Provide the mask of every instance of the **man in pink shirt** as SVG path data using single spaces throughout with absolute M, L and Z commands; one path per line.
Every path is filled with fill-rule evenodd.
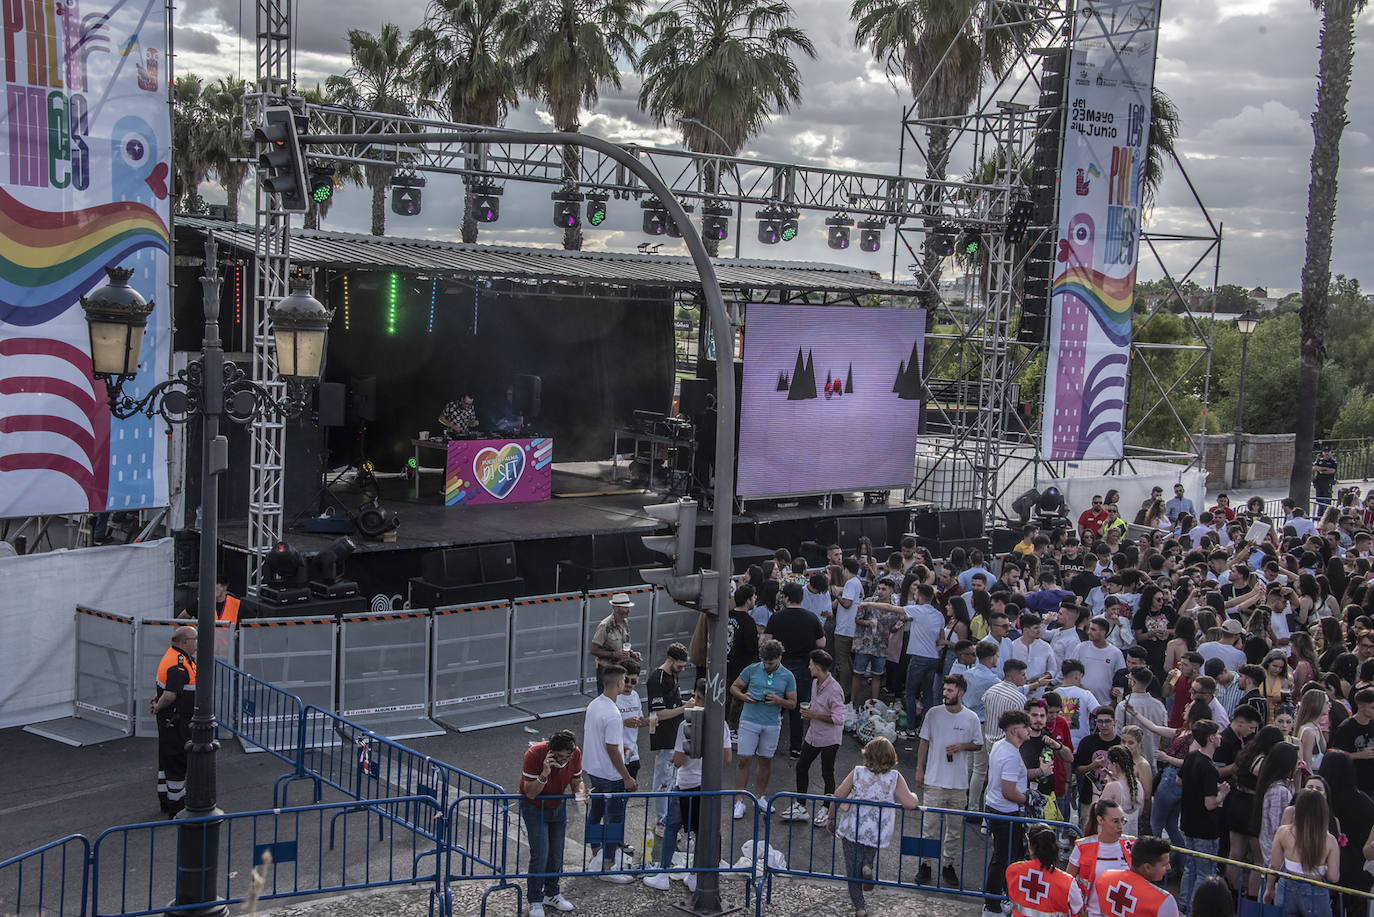
M 836 789 L 835 760 L 842 739 L 845 704 L 843 689 L 832 675 L 833 659 L 826 650 L 818 649 L 810 652 L 808 665 L 813 681 L 810 703 L 802 705 L 801 716 L 808 724 L 801 754 L 796 767 L 796 792 L 803 795 L 809 792 L 809 769 L 818 756 L 821 760 L 821 768 L 825 795 L 832 795 Z M 785 820 L 802 820 L 808 817 L 808 807 L 798 800 L 781 816 Z M 814 825 L 825 827 L 828 820 L 828 806 L 817 804 Z

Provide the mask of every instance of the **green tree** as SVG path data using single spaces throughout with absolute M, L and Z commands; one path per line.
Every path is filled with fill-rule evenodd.
M 348 38 L 352 65 L 344 76 L 332 75 L 326 79 L 326 90 L 342 104 L 382 114 L 411 115 L 414 111 L 415 97 L 408 80 L 417 46 L 414 39 L 403 37 L 399 27 L 386 22 L 377 36 L 359 29 L 349 29 Z M 388 162 L 364 165 L 365 182 L 372 192 L 371 233 L 376 236 L 385 235 L 387 193 L 397 166 Z
M 1317 429 L 1320 379 L 1327 354 L 1326 349 L 1332 239 L 1337 198 L 1341 140 L 1346 122 L 1346 110 L 1354 58 L 1356 15 L 1365 8 L 1367 0 L 1311 0 L 1322 19 L 1319 47 L 1317 100 L 1313 118 L 1314 145 L 1310 166 L 1305 259 L 1302 274 L 1301 333 L 1300 337 L 1301 371 L 1295 390 L 1298 410 L 1294 459 L 1288 496 L 1306 506 L 1310 492 L 1313 443 Z
M 336 162 L 333 166 L 332 181 L 335 194 L 346 184 L 364 186 L 366 182 L 361 165 L 350 162 L 346 163 Z M 312 198 L 304 218 L 304 228 L 309 229 L 320 229 L 331 208 L 335 198 L 332 194 L 328 200 L 316 201 Z M 336 104 L 339 100 L 317 83 L 314 87 L 304 89 L 302 95 L 308 105 L 321 106 Z
M 1202 422 L 1201 369 L 1194 369 L 1197 353 L 1193 351 L 1145 346 L 1132 350 L 1128 401 L 1125 420 L 1129 444 L 1153 448 L 1186 451 L 1190 448 L 1190 436 L 1199 431 Z M 1159 313 L 1146 320 L 1135 320 L 1134 340 L 1139 344 L 1181 344 L 1194 342 L 1193 334 L 1180 317 L 1169 313 Z
M 638 63 L 644 77 L 638 102 L 662 125 L 681 120 L 684 145 L 696 152 L 736 155 L 742 146 L 765 126 L 771 113 L 784 113 L 801 100 L 801 77 L 792 54 L 799 51 L 814 59 L 815 49 L 807 35 L 793 24 L 792 6 L 781 0 L 674 0 L 643 21 L 649 41 Z M 716 165 L 708 162 L 703 178 L 707 196 L 717 194 L 720 178 Z M 712 256 L 717 253 L 718 241 L 709 238 L 705 243 Z
M 197 75 L 189 72 L 176 77 L 172 87 L 173 120 L 172 125 L 173 152 L 172 165 L 174 176 L 172 192 L 172 210 L 181 211 L 183 200 L 199 199 L 198 186 L 206 180 L 213 167 L 207 154 L 207 140 L 204 129 L 206 118 L 204 95 L 204 81 Z
M 1374 325 L 1374 307 L 1361 289 L 1359 279 L 1338 275 L 1333 281 L 1329 301 L 1328 361 L 1344 369 L 1348 374 L 1351 386 L 1374 392 L 1374 334 L 1370 333 Z
M 243 107 L 247 82 L 231 75 L 219 79 L 205 90 L 202 96 L 204 122 L 201 129 L 205 134 L 204 155 L 225 191 L 231 221 L 238 221 L 240 190 L 250 168 L 251 145 L 243 136 Z
M 1216 311 L 1220 313 L 1239 314 L 1254 308 L 1254 303 L 1244 288 L 1233 284 L 1224 284 L 1218 286 L 1215 291 Z
M 1364 388 L 1357 388 L 1351 392 L 1342 404 L 1330 432 L 1330 437 L 1336 439 L 1349 439 L 1374 437 L 1374 393 Z
M 580 129 L 580 108 L 596 104 L 603 84 L 621 88 L 619 57 L 634 66 L 636 45 L 645 35 L 637 18 L 646 0 L 527 0 L 520 6 L 519 23 L 509 36 L 507 47 L 518 55 L 515 67 L 519 84 L 530 94 L 548 104 L 557 131 L 574 133 Z M 578 180 L 581 159 L 579 147 L 569 146 L 563 150 L 563 179 L 570 183 Z M 564 230 L 564 249 L 580 250 L 583 244 L 581 228 L 569 228 Z
M 503 124 L 510 108 L 518 107 L 518 87 L 512 54 L 520 49 L 511 41 L 519 25 L 519 12 L 506 0 L 432 0 L 423 27 L 412 35 L 421 49 L 414 59 L 412 77 L 422 105 L 458 123 L 492 126 Z M 470 243 L 478 240 L 479 226 L 474 217 L 471 183 L 465 187 L 461 234 L 463 241 Z
M 1291 314 L 1264 316 L 1250 337 L 1246 362 L 1243 431 L 1250 433 L 1289 433 L 1296 429 L 1301 408 L 1292 395 L 1298 384 L 1302 359 L 1293 345 L 1299 334 L 1299 316 Z M 1231 322 L 1218 322 L 1213 337 L 1211 402 L 1217 430 L 1234 429 L 1241 362 L 1241 336 Z M 1349 388 L 1348 376 L 1344 368 L 1333 363 L 1327 365 L 1321 380 L 1321 394 L 1316 407 L 1313 429 L 1328 430 L 1334 422 Z

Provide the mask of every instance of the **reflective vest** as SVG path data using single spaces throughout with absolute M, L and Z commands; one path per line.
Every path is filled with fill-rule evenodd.
M 1007 894 L 1012 904 L 1013 914 L 1019 917 L 1070 917 L 1071 913 L 1070 896 L 1074 883 L 1073 877 L 1058 869 L 1046 870 L 1039 860 L 1032 859 L 1013 864 L 1006 869 Z
M 165 691 L 170 670 L 178 666 L 183 667 L 188 674 L 188 681 L 182 692 L 195 692 L 196 669 L 194 660 L 187 657 L 174 647 L 169 647 L 159 663 L 156 675 L 156 686 L 159 694 Z
M 1079 853 L 1078 872 L 1078 880 L 1086 896 L 1090 896 L 1094 889 L 1100 845 L 1099 836 L 1095 835 L 1077 841 L 1075 845 Z M 1134 837 L 1122 835 L 1119 844 L 1128 868 L 1131 864 L 1131 853 L 1135 841 Z
M 1153 917 L 1158 914 L 1160 907 L 1170 896 L 1168 892 L 1160 889 L 1132 870 L 1110 870 L 1097 877 L 1094 883 L 1100 909 L 1104 917 Z
M 218 611 L 216 617 L 217 621 L 226 622 L 232 626 L 237 624 L 240 606 L 240 600 L 232 596 L 226 596 L 223 608 Z

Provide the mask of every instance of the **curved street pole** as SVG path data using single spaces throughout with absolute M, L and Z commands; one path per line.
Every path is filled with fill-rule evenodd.
M 714 611 L 709 632 L 706 704 L 704 720 L 702 791 L 709 794 L 722 789 L 724 709 L 728 688 L 725 681 L 730 601 L 731 529 L 733 519 L 735 383 L 733 364 L 734 335 L 714 268 L 694 224 L 667 184 L 636 158 L 615 144 L 596 137 L 570 132 L 449 131 L 437 132 L 338 135 L 301 135 L 298 142 L 308 146 L 389 143 L 552 144 L 586 147 L 611 158 L 642 180 L 650 193 L 657 197 L 679 228 L 699 275 L 716 343 L 717 425 L 712 527 L 712 564 L 718 569 L 716 596 L 702 595 L 701 608 Z M 698 833 L 695 862 L 713 870 L 699 874 L 692 910 L 702 915 L 723 913 L 716 865 L 720 862 L 721 828 L 719 821 L 720 800 L 714 797 L 702 800 L 712 814 L 708 829 Z

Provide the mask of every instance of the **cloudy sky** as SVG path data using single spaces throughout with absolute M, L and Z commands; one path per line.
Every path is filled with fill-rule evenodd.
M 1221 282 L 1292 290 L 1300 285 L 1319 21 L 1308 0 L 1164 0 L 1156 83 L 1176 101 L 1183 118 L 1179 145 L 1189 177 L 1213 222 L 1224 224 Z M 777 117 L 742 153 L 760 158 L 896 174 L 901 113 L 910 91 L 893 85 L 853 41 L 845 0 L 792 0 L 798 21 L 817 47 L 817 60 L 802 62 L 805 99 L 793 112 Z M 1342 160 L 1333 272 L 1362 277 L 1366 289 L 1374 289 L 1374 143 L 1374 94 L 1359 88 L 1374 85 L 1374 11 L 1372 6 L 1361 19 Z M 179 5 L 176 37 L 179 72 L 253 77 L 253 7 L 224 0 L 186 0 Z M 348 68 L 347 29 L 380 30 L 379 6 L 370 0 L 298 0 L 297 81 L 305 87 Z M 637 109 L 638 78 L 626 73 L 621 90 L 605 90 L 597 107 L 583 115 L 583 130 L 617 141 L 674 147 L 681 141 L 675 130 L 656 126 Z M 551 225 L 547 185 L 525 190 L 509 187 L 499 225 L 483 229 L 482 241 L 556 246 L 562 237 Z M 743 257 L 852 263 L 888 274 L 893 266 L 890 245 L 877 254 L 828 251 L 820 216 L 803 216 L 801 237 L 787 246 L 761 246 L 746 220 Z M 453 239 L 459 215 L 450 211 L 457 185 L 448 190 L 445 178 L 431 178 L 420 217 L 387 216 L 390 234 Z M 1167 177 L 1148 228 L 1158 232 L 1205 235 L 1207 224 L 1183 176 L 1174 170 Z M 639 232 L 639 208 L 613 204 L 603 229 L 587 231 L 587 247 L 630 251 L 645 238 Z M 369 191 L 341 190 L 325 228 L 367 232 Z M 1160 257 L 1171 272 L 1181 276 L 1203 252 L 1196 242 L 1160 246 Z M 536 129 L 552 127 L 546 111 L 525 99 L 506 126 Z M 416 27 L 424 16 L 423 0 L 404 0 L 384 7 L 403 30 Z M 1142 250 L 1141 279 L 1160 277 L 1163 271 L 1154 256 Z M 1194 279 L 1210 286 L 1211 263 Z M 897 260 L 898 279 L 909 279 L 905 259 Z M 213 201 L 219 192 L 207 187 L 202 190 Z

